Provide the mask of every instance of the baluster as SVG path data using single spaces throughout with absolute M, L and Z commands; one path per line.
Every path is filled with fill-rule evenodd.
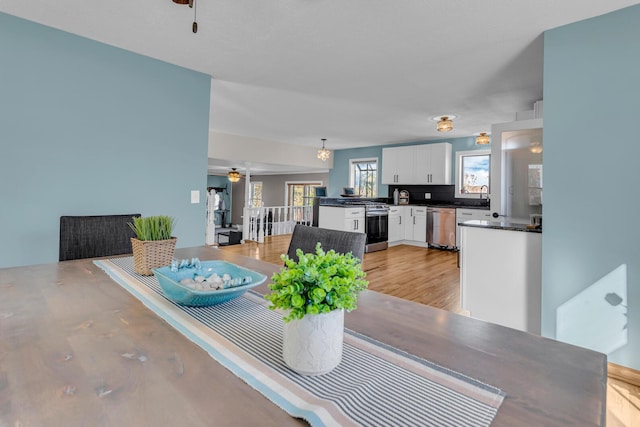
M 283 231 L 283 227 L 286 223 L 284 219 L 284 207 L 277 207 L 278 215 L 278 230 L 277 234 L 279 235 L 284 234 Z

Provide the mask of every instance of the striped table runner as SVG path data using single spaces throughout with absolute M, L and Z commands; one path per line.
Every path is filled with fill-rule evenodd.
M 154 276 L 138 276 L 133 270 L 133 258 L 129 257 L 93 261 L 114 280 L 139 299 L 142 303 L 207 352 L 215 359 L 292 416 L 305 419 L 313 426 L 474 426 L 489 426 L 504 398 L 504 393 L 500 390 L 349 330 L 345 330 L 343 358 L 339 366 L 328 374 L 312 377 L 301 376 L 288 369 L 282 359 L 282 315 L 266 308 L 267 303 L 259 296 L 250 293 L 221 305 L 206 307 L 186 307 L 176 304 L 165 298 Z

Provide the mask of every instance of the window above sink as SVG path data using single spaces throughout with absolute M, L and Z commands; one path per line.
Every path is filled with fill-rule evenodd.
M 456 153 L 455 174 L 455 198 L 463 198 L 486 199 L 488 204 L 488 199 L 490 192 L 491 150 L 474 150 L 472 151 L 460 151 Z

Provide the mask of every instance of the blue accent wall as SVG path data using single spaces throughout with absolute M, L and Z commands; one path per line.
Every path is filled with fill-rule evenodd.
M 66 215 L 121 214 L 138 212 L 145 216 L 163 214 L 175 217 L 177 221 L 175 232 L 178 247 L 204 245 L 206 204 L 190 204 L 190 190 L 200 190 L 203 196 L 207 181 L 207 166 L 210 76 L 199 73 L 17 18 L 0 12 L 0 223 L 3 229 L 0 244 L 0 267 L 58 262 L 59 216 Z
M 480 146 L 476 144 L 474 137 L 464 137 L 460 138 L 452 138 L 429 141 L 419 141 L 400 144 L 367 147 L 342 150 L 336 150 L 334 153 L 334 165 L 329 174 L 328 197 L 339 197 L 342 192 L 343 187 L 349 186 L 349 162 L 351 159 L 372 158 L 378 158 L 380 171 L 382 166 L 382 149 L 388 147 L 448 142 L 452 143 L 452 183 L 455 183 L 455 164 L 456 152 L 461 151 L 481 150 L 490 148 L 490 146 Z M 388 185 L 384 185 L 380 183 L 382 173 L 378 173 L 378 197 L 387 197 L 388 191 Z
M 640 156 L 640 31 L 640 4 L 605 15 L 547 31 L 544 37 L 544 202 L 542 322 L 542 335 L 576 343 L 593 342 L 592 348 L 609 354 L 609 361 L 640 370 L 640 228 L 637 223 L 640 210 L 638 163 Z

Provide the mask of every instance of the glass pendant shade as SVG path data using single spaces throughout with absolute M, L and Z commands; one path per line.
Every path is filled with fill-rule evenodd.
M 448 132 L 453 130 L 453 124 L 452 120 L 450 120 L 448 116 L 442 116 L 440 120 L 437 124 L 437 131 L 442 132 Z
M 323 142 L 322 149 L 318 150 L 317 153 L 317 158 L 324 162 L 328 160 L 331 152 L 325 148 L 325 143 L 326 139 L 322 139 Z
M 239 181 L 241 176 L 239 172 L 235 170 L 237 169 L 236 168 L 232 168 L 232 170 L 228 172 L 228 178 L 230 182 L 235 183 Z
M 481 145 L 486 145 L 490 143 L 490 139 L 489 135 L 485 132 L 481 132 L 476 138 L 476 144 Z
M 541 143 L 539 142 L 532 142 L 529 149 L 531 153 L 538 154 L 542 153 L 543 152 L 543 148 Z

